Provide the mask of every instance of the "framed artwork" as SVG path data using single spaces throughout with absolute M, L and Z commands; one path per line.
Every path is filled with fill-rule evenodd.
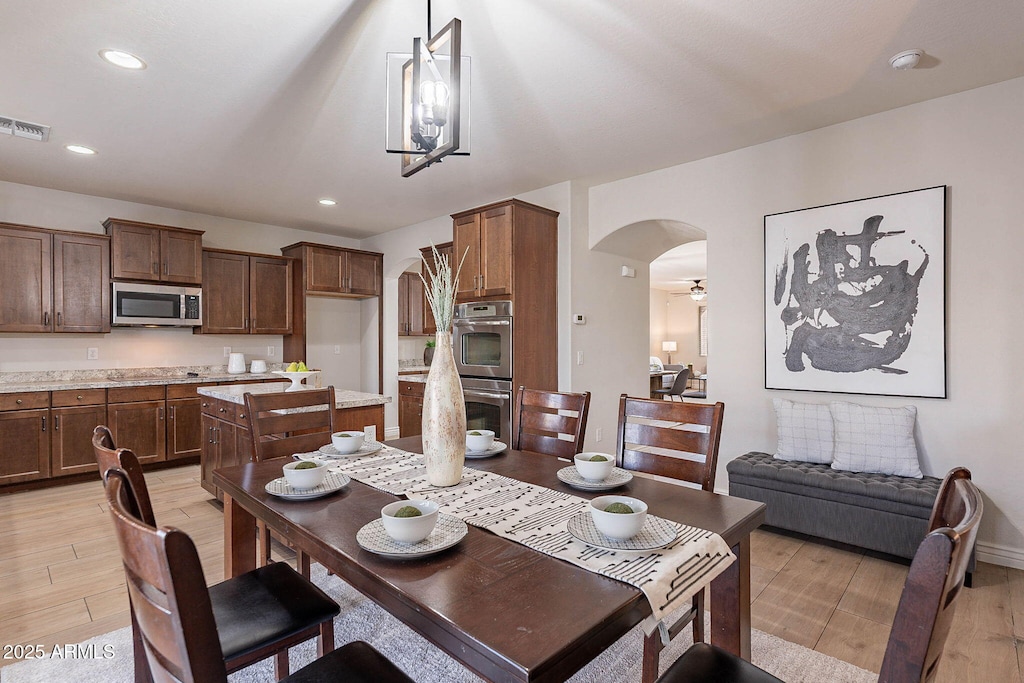
M 938 398 L 946 398 L 945 339 L 945 185 L 929 188 L 764 216 L 765 250 L 765 388 L 777 389 Z

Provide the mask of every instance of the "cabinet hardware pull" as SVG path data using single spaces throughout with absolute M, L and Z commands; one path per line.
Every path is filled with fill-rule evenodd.
M 43 416 L 42 419 L 42 431 L 45 432 L 46 430 L 46 416 Z
M 168 264 L 167 260 L 166 262 L 165 260 L 163 267 L 163 271 L 165 275 L 167 275 L 169 271 Z
M 175 408 L 173 405 L 169 410 L 169 416 L 172 421 L 175 417 Z
M 164 408 L 158 408 L 158 419 L 162 421 L 163 419 L 164 421 Z
M 56 323 L 58 327 L 62 327 L 62 312 L 57 312 L 56 317 Z
M 152 265 L 151 270 L 151 274 L 159 274 L 159 264 L 155 261 Z
M 59 431 L 59 415 L 55 416 L 54 417 L 54 431 Z
M 16 402 L 17 405 L 21 405 L 23 402 L 23 400 L 21 399 L 17 399 Z
M 76 399 L 78 400 L 82 400 L 83 398 L 83 396 L 81 395 L 77 395 Z
M 44 312 L 43 317 L 43 325 L 48 327 L 50 323 L 49 312 Z

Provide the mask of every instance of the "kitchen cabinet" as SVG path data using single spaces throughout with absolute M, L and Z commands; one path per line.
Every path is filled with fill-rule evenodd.
M 432 335 L 437 333 L 435 320 L 424 291 L 422 299 L 423 315 L 423 331 L 425 335 Z M 458 267 L 458 263 L 453 261 L 453 242 L 448 242 L 435 246 L 439 256 L 441 255 L 446 256 L 449 263 L 452 267 L 454 272 Z M 436 272 L 436 266 L 432 247 L 425 247 L 420 249 L 422 257 L 429 266 L 431 272 Z
M 424 307 L 425 297 L 423 283 L 419 273 L 405 272 L 399 277 L 398 304 L 398 330 L 399 336 L 421 336 L 425 334 L 424 327 Z
M 97 465 L 91 442 L 93 431 L 96 426 L 107 423 L 106 389 L 89 389 L 87 390 L 74 390 L 54 391 L 52 395 L 52 429 L 50 450 L 51 476 L 59 476 L 84 472 L 97 472 Z
M 422 434 L 422 419 L 423 399 L 425 384 L 420 382 L 403 381 L 399 379 L 399 421 L 400 437 L 415 436 Z
M 107 420 L 116 445 L 131 448 L 141 463 L 153 462 L 166 460 L 165 386 L 126 387 L 108 390 Z
M 0 224 L 0 291 L 4 292 L 4 304 L 0 309 L 0 332 L 35 332 L 102 333 L 110 331 L 109 238 L 99 235 L 55 231 L 27 226 Z
M 111 240 L 111 276 L 115 279 L 136 280 L 188 285 L 202 285 L 202 239 L 203 231 L 152 224 L 113 218 L 108 218 L 103 224 Z
M 282 248 L 282 254 L 302 259 L 304 271 L 304 290 L 307 295 L 334 295 L 360 298 L 380 295 L 382 288 L 382 254 L 301 242 Z
M 214 334 L 275 334 L 286 335 L 292 333 L 293 277 L 293 260 L 288 258 L 222 250 L 203 249 L 204 290 L 203 305 L 203 326 L 197 333 Z
M 166 459 L 170 461 L 200 455 L 202 446 L 203 436 L 201 425 L 201 401 L 195 390 L 200 386 L 209 386 L 208 383 L 203 385 L 168 385 L 166 389 L 167 395 Z
M 50 473 L 50 445 L 49 392 L 26 392 L 0 395 L 0 485 L 46 478 Z

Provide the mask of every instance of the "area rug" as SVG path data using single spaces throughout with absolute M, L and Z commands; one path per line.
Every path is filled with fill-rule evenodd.
M 368 641 L 419 683 L 475 683 L 482 680 L 335 576 L 327 576 L 321 565 L 313 565 L 312 579 L 341 605 L 341 613 L 335 620 L 335 632 L 339 645 L 354 640 Z M 89 640 L 74 650 L 78 653 L 96 652 L 96 659 L 54 658 L 21 662 L 0 669 L 0 683 L 51 683 L 55 681 L 76 682 L 133 683 L 131 634 L 128 627 Z M 754 629 L 752 633 L 752 662 L 789 683 L 868 683 L 877 680 L 876 675 L 847 663 Z M 603 683 L 611 681 L 640 681 L 642 634 L 638 626 L 568 680 L 577 683 Z M 271 661 L 266 660 L 229 676 L 230 683 L 272 683 L 274 679 Z M 662 671 L 691 644 L 688 628 L 661 655 Z M 292 671 L 311 661 L 315 654 L 313 640 L 292 649 L 290 653 Z M 103 659 L 103 652 L 112 652 L 113 656 Z

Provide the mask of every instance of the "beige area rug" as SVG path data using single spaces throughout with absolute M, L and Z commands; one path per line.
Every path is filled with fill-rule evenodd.
M 335 623 L 336 637 L 340 644 L 354 640 L 368 641 L 419 683 L 476 683 L 480 679 L 335 576 L 327 576 L 321 565 L 313 565 L 313 579 L 342 606 Z M 0 683 L 36 683 L 71 682 L 133 683 L 131 634 L 128 627 L 86 641 L 76 650 L 82 654 L 94 650 L 100 658 L 53 658 L 21 662 L 0 669 Z M 754 629 L 752 636 L 752 661 L 783 680 L 792 683 L 868 683 L 878 680 L 876 675 L 847 663 Z M 597 683 L 640 680 L 642 643 L 641 631 L 638 626 L 571 678 L 574 683 Z M 228 679 L 233 683 L 258 683 L 274 681 L 271 662 L 266 660 L 234 674 Z M 662 671 L 690 645 L 690 629 L 661 654 Z M 311 661 L 315 653 L 312 640 L 290 650 L 292 670 Z M 108 660 L 101 657 L 105 649 L 114 654 Z

